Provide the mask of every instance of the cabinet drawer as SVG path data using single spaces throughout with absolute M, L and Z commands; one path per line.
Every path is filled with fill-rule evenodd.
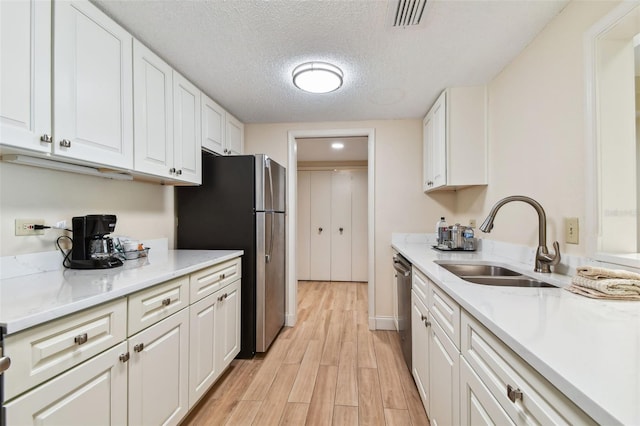
M 429 282 L 428 295 L 428 308 L 434 318 L 454 344 L 459 351 L 460 349 L 460 307 L 455 301 L 432 282 Z
M 189 276 L 184 276 L 130 295 L 128 299 L 128 313 L 129 317 L 128 330 L 128 337 L 188 306 Z
M 115 345 L 126 338 L 126 299 L 120 299 L 86 311 L 80 312 L 16 334 L 7 336 L 4 341 L 4 353 L 11 358 L 12 364 L 4 374 L 4 399 L 8 400 L 33 387 Z
M 550 383 L 483 326 L 464 311 L 462 317 L 462 354 L 482 382 L 513 421 L 519 424 L 596 424 L 584 413 Z M 513 402 L 508 396 L 508 389 L 519 392 Z
M 412 290 L 414 290 L 417 296 L 425 306 L 428 306 L 428 278 L 420 271 L 414 267 L 412 269 Z
M 127 352 L 127 342 L 122 343 L 106 351 L 4 405 L 7 425 L 48 425 L 83 426 L 89 424 L 102 424 L 125 425 L 127 420 L 127 365 L 119 360 L 119 356 Z
M 228 284 L 240 278 L 241 276 L 241 259 L 240 257 L 204 269 L 191 274 L 190 277 L 190 302 L 193 303 L 213 293 Z

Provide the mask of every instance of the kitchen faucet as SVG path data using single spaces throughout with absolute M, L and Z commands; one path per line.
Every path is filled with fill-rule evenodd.
M 559 264 L 560 256 L 559 244 L 556 240 L 553 244 L 555 252 L 553 255 L 549 254 L 546 244 L 546 214 L 540 203 L 529 197 L 517 195 L 503 198 L 493 206 L 489 214 L 482 224 L 479 229 L 486 233 L 490 233 L 493 227 L 493 222 L 498 211 L 503 205 L 513 201 L 521 201 L 529 204 L 537 211 L 539 222 L 538 228 L 539 232 L 539 245 L 537 249 L 535 260 L 534 272 L 551 273 L 550 266 Z

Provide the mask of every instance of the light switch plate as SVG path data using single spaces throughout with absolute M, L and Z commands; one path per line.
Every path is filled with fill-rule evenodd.
M 565 218 L 565 239 L 566 243 L 571 244 L 579 244 L 579 223 L 577 217 L 570 218 Z

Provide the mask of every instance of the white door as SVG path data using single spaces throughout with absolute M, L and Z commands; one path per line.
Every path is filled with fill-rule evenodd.
M 0 1 L 0 144 L 44 152 L 51 152 L 51 2 L 32 0 L 28 1 Z
M 427 413 L 430 413 L 429 367 L 429 333 L 427 327 L 427 322 L 428 310 L 412 291 L 411 298 L 411 316 L 412 338 L 412 374 Z
M 190 323 L 189 366 L 189 408 L 193 407 L 198 400 L 204 395 L 220 374 L 218 368 L 219 362 L 216 357 L 218 351 L 216 346 L 220 345 L 219 338 L 216 333 L 218 328 L 218 316 L 216 312 L 218 306 L 217 293 L 203 298 L 189 307 Z
M 368 273 L 367 269 L 368 263 L 368 175 L 367 170 L 355 170 L 351 172 L 351 183 L 352 193 L 351 197 L 352 205 L 352 217 L 351 221 L 352 231 L 351 262 L 351 277 L 352 281 L 366 282 L 368 279 Z
M 222 155 L 224 154 L 225 131 L 225 112 L 223 108 L 203 93 L 202 96 L 202 148 L 215 153 Z
M 175 177 L 180 180 L 200 184 L 201 180 L 201 94 L 198 88 L 174 70 L 173 75 L 174 130 L 174 157 Z
M 219 363 L 219 372 L 222 372 L 231 362 L 240 351 L 240 309 L 241 287 L 241 279 L 220 290 L 217 294 L 220 300 L 217 307 L 218 318 L 216 324 L 218 328 L 216 334 L 216 345 L 219 351 L 216 358 Z
M 238 120 L 230 114 L 226 112 L 226 129 L 225 133 L 226 147 L 224 154 L 229 155 L 240 155 L 243 153 L 244 143 L 244 125 Z
M 129 338 L 129 349 L 130 353 L 129 368 L 129 425 L 176 425 L 188 411 L 189 309 L 184 309 Z
M 298 280 L 310 280 L 310 249 L 311 227 L 310 216 L 311 218 L 311 199 L 310 184 L 311 172 L 307 171 L 298 171 L 297 174 L 297 271 Z
M 55 1 L 54 6 L 54 130 L 54 151 L 57 155 L 129 169 L 133 168 L 132 40 L 131 35 L 87 1 Z
M 134 170 L 160 176 L 173 177 L 169 170 L 173 167 L 173 101 L 172 68 L 159 57 L 135 39 L 133 46 L 134 86 L 134 152 Z
M 84 426 L 88 424 L 101 425 L 122 425 L 127 423 L 127 364 L 120 361 L 119 357 L 127 352 L 127 342 L 122 343 L 106 351 L 9 402 L 4 406 L 7 425 L 32 425 L 44 426 L 53 425 Z
M 459 362 L 460 354 L 455 346 L 435 320 L 429 313 L 431 325 L 429 329 L 430 338 L 429 345 L 430 409 L 429 416 L 432 425 L 437 426 L 460 424 L 459 419 Z
M 318 171 L 311 173 L 310 182 L 310 191 L 311 195 L 310 212 L 310 276 L 311 280 L 327 281 L 331 280 L 331 180 L 331 171 Z
M 351 216 L 352 211 L 351 200 L 351 175 L 350 171 L 334 171 L 331 176 L 331 226 L 330 230 L 331 236 L 331 281 L 351 281 L 351 253 L 352 243 L 351 239 L 352 235 Z

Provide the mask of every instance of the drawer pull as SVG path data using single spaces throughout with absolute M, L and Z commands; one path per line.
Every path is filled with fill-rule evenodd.
M 74 338 L 74 342 L 78 345 L 81 345 L 87 342 L 88 341 L 88 337 L 87 333 L 82 333 L 84 334 L 79 335 Z
M 518 388 L 514 389 L 511 385 L 507 385 L 507 395 L 510 400 L 515 403 L 516 400 L 522 400 L 523 398 L 523 392 Z
M 134 351 L 137 352 L 142 352 L 144 348 L 144 343 L 141 343 L 134 346 Z
M 169 298 L 165 298 L 167 299 L 163 299 L 161 303 L 162 303 L 163 306 L 169 306 L 171 303 L 171 299 Z
M 220 273 L 219 279 L 221 280 L 225 279 L 225 275 L 223 272 L 221 275 Z
M 427 328 L 431 326 L 431 322 L 425 319 L 424 322 L 426 328 L 427 326 Z
M 11 359 L 8 357 L 0 357 L 0 374 L 1 374 L 9 368 L 11 364 Z
M 122 363 L 126 363 L 130 358 L 130 354 L 131 353 L 127 352 L 123 354 L 122 353 L 119 357 L 119 359 Z

